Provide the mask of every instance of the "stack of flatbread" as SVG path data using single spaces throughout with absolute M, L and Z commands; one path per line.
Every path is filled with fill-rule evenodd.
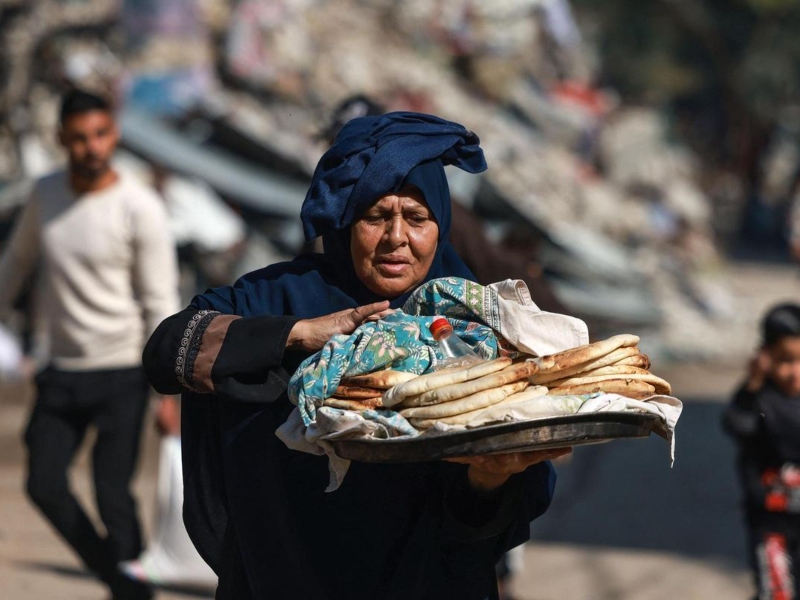
M 649 372 L 650 360 L 637 348 L 638 336 L 624 334 L 555 354 L 516 362 L 505 357 L 466 366 L 438 371 L 420 376 L 400 371 L 386 370 L 343 379 L 341 384 L 323 404 L 328 406 L 359 411 L 380 408 L 389 408 L 400 413 L 417 429 L 428 429 L 438 423 L 450 425 L 465 425 L 472 421 L 478 422 L 491 411 L 494 416 L 499 407 L 525 402 L 547 395 L 578 395 L 598 392 L 613 393 L 635 399 L 671 393 L 670 384 Z
M 537 365 L 530 361 L 514 363 L 508 358 L 499 358 L 463 367 L 444 370 L 424 375 L 391 388 L 383 395 L 383 405 L 397 411 L 418 429 L 428 429 L 438 422 L 451 425 L 466 424 L 485 410 L 501 405 L 527 401 L 547 393 L 545 386 L 531 386 L 529 378 L 538 371 Z
M 525 401 L 548 394 L 545 386 L 530 386 L 529 378 L 538 370 L 537 365 L 531 361 L 514 363 L 510 358 L 499 358 L 470 365 L 435 372 L 420 376 L 392 370 L 387 370 L 344 379 L 332 396 L 324 401 L 323 405 L 354 410 L 362 410 L 378 408 L 391 408 L 407 418 L 411 424 L 419 429 L 427 429 L 437 422 L 452 424 L 465 424 L 486 409 L 499 405 Z
M 375 372 L 343 379 L 332 395 L 324 400 L 323 405 L 337 408 L 361 411 L 378 408 L 383 408 L 382 397 L 387 390 L 402 383 L 418 377 L 416 374 L 393 370 L 383 370 Z
M 587 345 L 567 350 L 560 353 L 533 359 L 538 365 L 538 372 L 531 376 L 531 383 L 547 386 L 549 395 L 567 395 L 588 394 L 597 392 L 614 393 L 633 399 L 642 399 L 658 394 L 670 395 L 671 391 L 671 384 L 649 372 L 650 363 L 649 358 L 640 352 L 637 346 L 639 339 L 636 335 L 622 334 Z

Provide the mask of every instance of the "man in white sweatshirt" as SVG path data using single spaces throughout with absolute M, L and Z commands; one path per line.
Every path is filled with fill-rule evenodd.
M 60 118 L 60 141 L 68 155 L 68 168 L 39 180 L 20 216 L 0 264 L 0 313 L 11 305 L 26 280 L 36 271 L 40 318 L 44 318 L 50 346 L 50 365 L 37 376 L 37 399 L 24 437 L 29 451 L 27 490 L 33 502 L 89 568 L 110 586 L 114 600 L 151 598 L 152 592 L 145 586 L 124 577 L 117 563 L 137 557 L 142 549 L 140 528 L 130 485 L 139 452 L 139 441 L 150 388 L 141 366 L 141 348 L 156 325 L 178 309 L 176 258 L 165 207 L 154 192 L 110 166 L 119 135 L 110 102 L 77 89 L 63 97 Z M 67 472 L 89 426 L 94 426 L 98 434 L 92 452 L 96 502 L 108 535 L 99 534 L 70 490 Z

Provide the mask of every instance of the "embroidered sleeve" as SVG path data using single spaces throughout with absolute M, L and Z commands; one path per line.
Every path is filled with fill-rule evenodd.
M 213 319 L 222 314 L 216 311 L 202 310 L 193 315 L 186 327 L 179 348 L 175 364 L 175 374 L 180 384 L 186 388 L 201 393 L 205 391 L 195 386 L 193 379 L 195 364 L 201 345 L 203 334 Z
M 222 314 L 215 317 L 207 326 L 200 342 L 200 348 L 194 361 L 194 368 L 190 382 L 195 390 L 207 393 L 212 393 L 216 391 L 216 387 L 213 375 L 214 368 L 223 346 L 227 339 L 231 324 L 235 321 L 241 320 L 240 316 Z
M 214 310 L 191 306 L 165 319 L 157 328 L 146 344 L 142 355 L 143 365 L 152 385 L 160 394 L 179 394 L 186 391 L 216 395 L 220 398 L 249 402 L 268 403 L 284 397 L 288 375 L 282 367 L 288 335 L 299 318 L 294 317 L 265 315 L 245 317 Z

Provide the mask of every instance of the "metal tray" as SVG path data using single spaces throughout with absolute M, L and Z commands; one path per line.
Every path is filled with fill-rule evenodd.
M 660 416 L 644 413 L 587 413 L 500 424 L 450 433 L 426 434 L 416 438 L 331 440 L 336 454 L 343 458 L 362 462 L 381 463 L 396 463 L 438 460 L 451 457 L 538 450 L 598 443 L 624 438 L 646 438 L 661 422 Z

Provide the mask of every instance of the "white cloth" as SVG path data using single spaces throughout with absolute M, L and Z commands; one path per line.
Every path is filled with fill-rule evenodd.
M 646 412 L 660 416 L 664 420 L 663 427 L 656 428 L 657 433 L 666 439 L 670 447 L 670 465 L 674 465 L 675 441 L 675 429 L 682 410 L 682 402 L 674 397 L 657 395 L 642 401 L 635 400 L 614 394 L 606 394 L 593 398 L 591 398 L 580 407 L 579 413 L 594 412 Z
M 121 171 L 117 183 L 100 191 L 77 195 L 72 191 L 66 171 L 59 171 L 38 181 L 16 225 L 7 249 L 0 260 L 0 314 L 11 306 L 25 281 L 38 265 L 37 292 L 39 315 L 46 327 L 52 362 L 59 368 L 67 370 L 85 370 L 132 367 L 141 364 L 141 353 L 145 340 L 161 321 L 178 310 L 177 262 L 165 208 L 154 192 Z
M 662 419 L 662 424 L 653 430 L 669 443 L 670 465 L 674 463 L 675 440 L 674 433 L 682 408 L 682 402 L 674 397 L 658 395 L 642 400 L 636 400 L 615 394 L 600 394 L 589 396 L 545 396 L 513 404 L 490 407 L 465 424 L 456 426 L 437 423 L 432 430 L 438 432 L 464 430 L 493 424 L 533 420 L 547 417 L 600 412 L 640 413 L 644 412 L 658 416 Z
M 276 436 L 290 449 L 317 455 L 327 454 L 329 461 L 330 480 L 326 492 L 335 491 L 341 485 L 352 461 L 337 456 L 330 442 L 339 439 L 385 439 L 405 436 L 412 437 L 419 433 L 399 413 L 388 410 L 359 412 L 324 406 L 317 410 L 315 422 L 306 428 L 298 409 L 294 408 L 285 422 L 276 431 Z
M 650 413 L 659 416 L 664 421 L 653 430 L 669 443 L 670 466 L 674 465 L 675 443 L 675 428 L 682 410 L 681 400 L 667 396 L 656 396 L 643 400 L 635 400 L 614 394 L 599 394 L 591 397 L 581 396 L 544 396 L 531 400 L 487 409 L 466 425 L 450 425 L 439 423 L 419 435 L 425 436 L 438 435 L 492 424 L 528 421 L 549 417 L 598 412 Z M 369 411 L 369 418 L 365 418 L 360 412 L 324 407 L 317 412 L 317 419 L 313 427 L 306 428 L 296 407 L 285 422 L 275 433 L 290 449 L 319 455 L 327 454 L 329 458 L 330 480 L 327 491 L 335 491 L 341 484 L 349 468 L 350 461 L 337 456 L 330 442 L 345 439 L 383 439 L 400 437 L 405 434 L 400 432 L 400 423 L 410 426 L 401 415 L 392 411 Z M 379 415 L 388 415 L 382 418 L 375 418 Z
M 485 293 L 496 297 L 495 301 L 498 307 L 499 323 L 488 323 L 495 329 L 513 346 L 523 352 L 537 356 L 543 356 L 560 352 L 572 348 L 588 344 L 589 340 L 587 324 L 580 319 L 568 315 L 543 311 L 533 302 L 526 284 L 521 280 L 508 279 L 488 286 Z

